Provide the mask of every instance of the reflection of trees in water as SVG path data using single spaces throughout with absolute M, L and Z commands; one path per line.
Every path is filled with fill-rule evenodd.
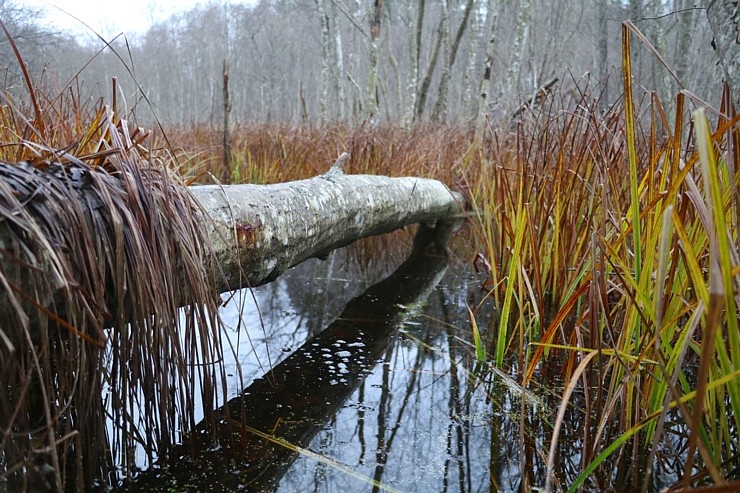
M 539 369 L 524 398 L 517 388 L 521 368 L 515 353 L 505 369 L 484 368 L 477 372 L 467 306 L 476 307 L 484 295 L 468 258 L 469 246 L 457 236 L 446 275 L 417 317 L 410 320 L 377 360 L 374 370 L 310 444 L 311 449 L 348 466 L 366 479 L 355 477 L 310 458 L 301 457 L 282 480 L 278 491 L 377 491 L 379 483 L 403 491 L 528 491 L 545 483 L 545 459 L 550 442 L 553 420 L 560 403 L 563 388 L 562 369 L 567 363 L 566 356 L 555 352 L 548 365 Z M 334 318 L 345 302 L 397 265 L 388 248 L 367 262 L 361 260 L 366 252 L 346 249 L 333 254 L 327 261 L 310 261 L 261 291 L 261 304 L 268 340 L 291 341 L 284 344 L 295 349 L 314 331 L 318 332 Z M 588 393 L 580 389 L 572 396 L 559 437 L 555 474 L 563 486 L 574 479 L 593 457 L 589 452 L 598 424 L 583 412 L 597 396 L 595 387 Z M 489 298 L 475 314 L 489 348 L 494 344 L 498 312 Z M 606 488 L 614 483 L 614 470 L 624 474 L 644 465 L 627 463 L 631 458 L 621 455 L 622 463 L 595 472 L 588 487 Z M 401 240 L 398 251 L 408 247 Z M 682 444 L 677 440 L 676 449 L 680 452 Z
M 448 270 L 442 284 L 429 299 L 421 315 L 411 320 L 386 350 L 376 367 L 335 418 L 312 442 L 311 448 L 353 468 L 367 479 L 352 478 L 338 471 L 328 473 L 312 459 L 300 458 L 281 483 L 280 491 L 341 490 L 379 491 L 379 483 L 403 491 L 471 491 L 488 482 L 491 407 L 487 397 L 469 373 L 474 361 L 470 348 L 460 341 L 469 339 L 465 302 L 479 299 L 479 285 L 473 281 L 464 263 L 456 262 Z M 374 480 L 375 486 L 367 486 L 366 480 Z
M 326 260 L 311 259 L 293 268 L 281 278 L 291 302 L 301 317 L 301 327 L 307 330 L 308 337 L 315 335 L 325 327 L 339 314 L 346 303 L 370 286 L 389 275 L 403 261 L 409 250 L 412 238 L 405 230 L 383 236 L 367 238 L 340 250 L 332 251 Z

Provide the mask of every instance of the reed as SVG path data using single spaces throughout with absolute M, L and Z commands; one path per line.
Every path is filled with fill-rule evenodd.
M 603 114 L 595 90 L 584 81 L 576 81 L 576 90 L 551 99 L 540 112 L 518 127 L 515 142 L 510 149 L 490 148 L 481 169 L 486 176 L 474 184 L 475 227 L 488 266 L 490 295 L 503 300 L 502 321 L 489 338 L 496 366 L 511 364 L 511 354 L 517 355 L 523 387 L 550 382 L 553 371 L 562 377 L 564 389 L 549 446 L 547 489 L 606 488 L 616 480 L 632 489 L 652 490 L 667 470 L 681 479 L 675 486 L 696 487 L 709 481 L 720 484 L 732 479 L 737 456 L 739 339 L 737 298 L 740 286 L 736 205 L 739 199 L 734 157 L 737 118 L 729 119 L 727 109 L 698 109 L 686 120 L 687 94 L 679 94 L 674 103 L 676 118 L 670 125 L 664 107 L 653 94 L 644 102 L 635 102 L 628 54 L 624 61 L 624 95 Z M 580 473 L 570 476 L 555 473 L 560 430 L 567 408 L 575 406 L 584 416 Z M 629 28 L 623 31 L 624 53 L 629 54 Z M 660 450 L 679 449 L 669 460 Z M 718 115 L 710 126 L 706 112 Z

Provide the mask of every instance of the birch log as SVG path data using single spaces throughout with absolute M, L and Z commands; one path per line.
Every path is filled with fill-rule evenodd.
M 173 313 L 177 307 L 212 297 L 213 290 L 220 292 L 267 283 L 289 268 L 309 258 L 321 256 L 363 237 L 385 233 L 415 223 L 434 224 L 458 213 L 463 199 L 437 180 L 342 174 L 342 157 L 327 173 L 307 180 L 271 185 L 196 186 L 186 191 L 169 181 L 163 170 L 121 172 L 116 175 L 83 167 L 39 169 L 28 166 L 0 165 L 0 344 L 12 349 L 6 328 L 37 326 L 48 318 L 69 327 L 88 327 L 103 341 L 102 326 L 123 326 L 131 320 L 144 320 L 152 313 Z
M 309 258 L 323 257 L 333 250 L 365 237 L 390 232 L 410 224 L 423 223 L 430 226 L 459 214 L 463 200 L 460 194 L 451 191 L 439 181 L 420 178 L 394 178 L 365 175 L 345 175 L 336 164 L 329 172 L 311 179 L 273 185 L 200 186 L 189 189 L 207 214 L 203 221 L 221 269 L 219 287 L 221 292 L 251 285 L 256 286 L 271 281 L 289 268 Z

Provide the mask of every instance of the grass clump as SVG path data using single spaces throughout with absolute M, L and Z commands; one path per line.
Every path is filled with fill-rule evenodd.
M 607 488 L 614 483 L 647 490 L 659 487 L 666 477 L 682 478 L 675 485 L 697 486 L 709 479 L 718 485 L 732 479 L 738 451 L 740 353 L 737 299 L 740 289 L 737 214 L 739 195 L 734 148 L 737 130 L 728 106 L 716 111 L 712 129 L 702 108 L 688 115 L 686 94 L 679 94 L 673 104 L 676 116 L 670 125 L 663 105 L 653 96 L 640 103 L 634 101 L 629 64 L 624 63 L 625 96 L 603 113 L 594 89 L 582 82 L 571 92 L 549 100 L 543 110 L 519 125 L 513 143 L 490 147 L 480 170 L 484 175 L 472 187 L 476 229 L 488 270 L 487 290 L 503 309 L 498 329 L 487 331 L 493 364 L 517 367 L 523 385 L 562 385 L 564 389 L 555 425 L 548 442 L 546 489 Z M 561 425 L 570 406 L 585 417 L 576 447 L 582 447 L 580 471 L 568 472 L 557 465 Z
M 130 126 L 115 104 L 84 104 L 72 84 L 60 92 L 40 91 L 26 73 L 27 97 L 20 103 L 7 92 L 0 93 L 0 303 L 0 481 L 19 491 L 84 491 L 99 480 L 115 482 L 118 474 L 138 465 L 132 451 L 143 448 L 150 460 L 194 425 L 194 416 L 180 412 L 201 404 L 207 413 L 215 404 L 221 385 L 218 305 L 214 295 L 214 282 L 204 270 L 210 251 L 198 223 L 198 209 L 173 171 L 169 153 L 153 151 L 149 134 Z

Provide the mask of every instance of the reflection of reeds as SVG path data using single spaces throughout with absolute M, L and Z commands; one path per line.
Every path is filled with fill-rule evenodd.
M 0 377 L 0 477 L 17 489 L 83 490 L 95 478 L 105 478 L 113 466 L 133 466 L 132 449 L 142 447 L 152 456 L 194 423 L 183 412 L 202 400 L 205 409 L 213 409 L 221 378 L 214 366 L 220 358 L 214 342 L 219 324 L 212 280 L 203 272 L 208 249 L 195 218 L 193 202 L 168 169 L 145 147 L 147 135 L 131 128 L 113 106 L 84 107 L 69 86 L 55 98 L 40 93 L 27 76 L 29 107 L 14 101 L 7 92 L 0 95 Z

